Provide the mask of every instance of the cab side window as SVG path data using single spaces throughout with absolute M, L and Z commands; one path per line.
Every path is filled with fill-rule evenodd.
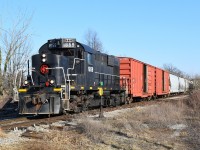
M 87 54 L 87 63 L 90 65 L 92 65 L 92 54 L 88 53 Z
M 78 55 L 77 53 L 78 57 L 78 58 L 83 59 L 83 52 L 80 48 L 78 51 Z

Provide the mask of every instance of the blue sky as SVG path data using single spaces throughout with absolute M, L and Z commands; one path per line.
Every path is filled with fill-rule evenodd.
M 105 50 L 110 54 L 118 56 L 123 56 L 132 57 L 156 66 L 161 67 L 165 64 L 172 64 L 184 72 L 191 74 L 200 74 L 200 4 L 200 0 L 120 0 L 69 0 L 0 0 L 0 18 L 5 29 L 8 24 L 9 18 L 15 18 L 18 11 L 27 12 L 27 14 L 33 13 L 33 18 L 31 22 L 31 26 L 30 31 L 33 35 L 32 39 L 33 41 L 33 49 L 32 54 L 37 53 L 39 47 L 49 39 L 53 38 L 68 37 L 76 38 L 80 42 L 84 42 L 84 36 L 88 29 L 96 31 L 103 44 Z

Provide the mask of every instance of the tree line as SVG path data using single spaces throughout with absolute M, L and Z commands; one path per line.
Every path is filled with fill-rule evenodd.
M 17 84 L 18 83 L 18 79 L 15 81 L 17 74 L 20 70 L 25 70 L 26 63 L 29 57 L 29 55 L 31 51 L 31 36 L 32 36 L 29 32 L 30 23 L 32 17 L 24 14 L 20 13 L 17 18 L 11 21 L 11 22 L 10 26 L 4 26 L 3 22 L 0 26 L 0 97 L 5 96 L 11 96 L 13 91 L 14 85 L 17 80 Z M 7 21 L 8 23 L 9 21 L 9 17 Z

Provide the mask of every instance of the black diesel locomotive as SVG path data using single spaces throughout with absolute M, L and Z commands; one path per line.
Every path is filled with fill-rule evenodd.
M 88 46 L 78 42 L 74 39 L 69 38 L 65 39 L 54 39 L 50 40 L 41 47 L 38 54 L 32 56 L 32 63 L 31 74 L 28 73 L 27 79 L 19 89 L 19 114 L 60 114 L 67 111 L 72 111 L 76 112 L 81 111 L 93 106 L 99 106 L 101 98 L 98 91 L 103 89 L 103 105 L 107 106 L 112 105 L 117 105 L 121 103 L 125 103 L 125 90 L 120 86 L 120 82 L 124 82 L 120 79 L 119 68 L 119 59 L 114 56 L 105 54 L 94 50 Z

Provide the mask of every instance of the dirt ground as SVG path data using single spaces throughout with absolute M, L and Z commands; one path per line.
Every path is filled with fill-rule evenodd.
M 187 97 L 181 98 L 171 98 L 173 101 L 164 101 L 161 103 L 135 107 L 131 108 L 117 110 L 110 112 L 104 112 L 104 118 L 98 118 L 98 115 L 90 115 L 86 112 L 79 115 L 71 121 L 60 121 L 50 124 L 46 124 L 34 125 L 25 129 L 16 129 L 7 133 L 7 132 L 0 130 L 0 149 L 4 150 L 11 149 L 16 150 L 20 149 L 23 150 L 30 149 L 28 150 L 40 149 L 38 150 L 54 149 L 67 150 L 80 149 L 84 150 L 89 149 L 108 150 L 112 149 L 139 150 L 149 149 L 158 150 L 172 149 L 179 150 L 198 150 L 200 147 L 200 105 L 200 91 L 195 91 Z

